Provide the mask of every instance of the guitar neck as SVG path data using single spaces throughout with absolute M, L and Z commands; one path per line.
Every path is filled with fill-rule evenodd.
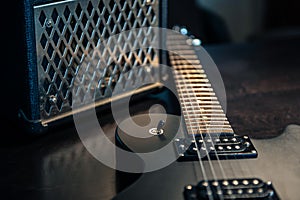
M 186 41 L 181 39 L 183 38 L 175 34 L 170 37 L 168 41 L 168 47 L 171 51 L 169 54 L 170 61 L 173 68 L 173 74 L 178 95 L 188 134 L 219 133 L 234 133 L 232 128 L 210 82 L 197 56 L 193 46 L 187 44 Z

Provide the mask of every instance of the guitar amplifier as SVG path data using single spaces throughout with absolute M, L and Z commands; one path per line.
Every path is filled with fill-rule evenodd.
M 19 3 L 22 10 L 21 24 L 23 28 L 21 36 L 22 40 L 23 58 L 19 63 L 19 68 L 22 73 L 22 85 L 23 96 L 19 115 L 30 133 L 43 133 L 50 127 L 54 127 L 69 119 L 74 112 L 80 112 L 86 108 L 84 106 L 77 110 L 72 107 L 73 101 L 72 92 L 76 86 L 79 95 L 82 90 L 92 94 L 96 107 L 101 106 L 113 101 L 112 94 L 116 84 L 134 84 L 134 82 L 143 82 L 145 75 L 159 83 L 160 75 L 158 66 L 164 58 L 160 50 L 154 48 L 136 49 L 135 40 L 126 40 L 126 44 L 113 43 L 109 40 L 112 35 L 118 41 L 122 32 L 135 29 L 138 36 L 150 44 L 154 38 L 147 35 L 141 28 L 147 28 L 151 33 L 151 27 L 166 27 L 167 21 L 167 0 L 24 0 Z M 140 93 L 156 88 L 158 84 L 152 84 L 139 89 Z M 126 91 L 121 96 L 128 96 L 130 92 Z M 149 73 L 142 73 L 147 69 L 140 66 L 146 66 Z M 85 80 L 77 81 L 78 76 Z

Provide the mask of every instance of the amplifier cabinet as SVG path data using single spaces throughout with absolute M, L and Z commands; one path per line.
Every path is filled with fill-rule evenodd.
M 19 65 L 23 77 L 22 84 L 23 97 L 19 114 L 30 133 L 44 133 L 49 126 L 55 126 L 70 118 L 76 110 L 72 108 L 74 87 L 76 87 L 75 93 L 82 94 L 87 92 L 93 96 L 95 105 L 100 106 L 106 104 L 110 101 L 116 84 L 124 84 L 139 82 L 143 82 L 147 76 L 159 83 L 160 77 L 158 66 L 164 58 L 160 50 L 151 47 L 140 49 L 136 49 L 135 40 L 126 40 L 126 44 L 111 43 L 109 38 L 122 32 L 147 27 L 147 31 L 141 31 L 137 33 L 145 42 L 152 43 L 155 37 L 151 37 L 151 27 L 166 27 L 167 4 L 166 0 L 67 0 L 63 1 L 37 0 L 25 0 L 21 2 L 23 31 L 22 38 L 23 58 Z M 157 87 L 157 83 L 143 88 L 141 92 Z M 152 73 L 143 73 L 146 69 Z M 78 76 L 83 80 L 77 81 Z M 139 66 L 148 66 L 147 68 Z

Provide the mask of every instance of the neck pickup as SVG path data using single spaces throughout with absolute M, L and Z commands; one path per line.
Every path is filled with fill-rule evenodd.
M 174 143 L 176 152 L 178 155 L 178 161 L 192 161 L 199 160 L 199 154 L 202 160 L 207 160 L 209 156 L 209 158 L 213 160 L 218 159 L 224 160 L 227 159 L 234 159 L 257 158 L 257 152 L 255 148 L 251 142 L 249 136 L 239 136 L 232 134 L 225 133 L 223 134 L 202 134 L 196 135 L 194 140 L 194 137 L 183 138 L 179 138 L 175 139 Z

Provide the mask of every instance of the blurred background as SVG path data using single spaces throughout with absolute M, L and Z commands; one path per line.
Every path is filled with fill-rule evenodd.
M 169 29 L 174 25 L 182 25 L 187 27 L 193 34 L 202 40 L 203 45 L 223 43 L 236 43 L 251 42 L 259 40 L 279 40 L 300 38 L 300 17 L 299 13 L 300 7 L 300 1 L 296 0 L 287 0 L 283 1 L 277 0 L 183 0 L 169 0 Z

